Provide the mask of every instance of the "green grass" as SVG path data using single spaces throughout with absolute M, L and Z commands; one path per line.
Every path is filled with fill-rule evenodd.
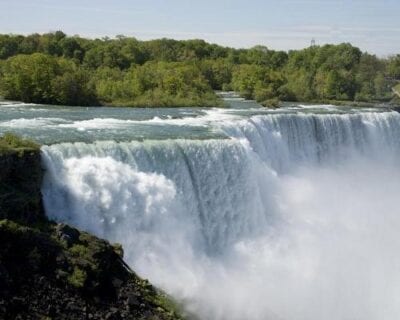
M 0 138 L 0 155 L 6 153 L 11 153 L 15 152 L 22 153 L 25 151 L 36 151 L 40 149 L 40 145 L 33 141 L 28 139 L 24 139 L 14 134 L 10 133 L 6 133 L 1 137 Z
M 82 288 L 86 285 L 85 284 L 87 278 L 87 274 L 86 271 L 85 271 L 80 268 L 76 266 L 75 265 L 73 273 L 68 278 L 68 282 L 72 285 L 77 288 Z

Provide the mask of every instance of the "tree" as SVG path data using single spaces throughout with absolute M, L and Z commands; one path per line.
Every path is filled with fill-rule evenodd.
M 60 58 L 57 62 L 59 67 L 59 74 L 54 78 L 53 78 L 51 83 L 54 99 L 52 103 L 64 105 L 79 105 L 83 106 L 88 105 L 94 105 L 98 104 L 94 85 L 91 81 L 91 76 L 90 72 L 78 66 L 74 62 Z
M 203 75 L 210 85 L 214 90 L 222 90 L 226 86 L 230 84 L 232 80 L 232 72 L 233 66 L 227 59 L 219 58 L 221 59 L 209 60 L 204 60 L 200 63 L 200 67 Z
M 56 77 L 58 72 L 58 67 L 55 58 L 40 53 L 36 53 L 32 55 L 19 55 L 8 59 L 2 69 L 1 90 L 5 98 L 10 99 L 28 102 L 43 103 L 51 103 L 53 100 L 53 94 L 51 86 L 52 79 Z
M 389 58 L 389 62 L 387 68 L 387 72 L 389 76 L 398 80 L 400 80 L 400 54 L 399 54 Z
M 54 104 L 85 105 L 96 104 L 94 89 L 89 84 L 90 76 L 86 71 L 76 66 L 74 62 L 40 53 L 36 53 L 31 55 L 18 55 L 7 60 L 2 66 L 1 71 L 0 92 L 8 99 L 37 103 Z

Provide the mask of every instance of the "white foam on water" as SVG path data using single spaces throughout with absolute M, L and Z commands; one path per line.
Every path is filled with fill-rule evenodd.
M 9 101 L 0 101 L 0 107 L 6 107 L 4 108 L 11 107 L 22 107 L 33 106 L 37 106 L 37 104 L 31 103 L 25 103 Z
M 22 118 L 5 121 L 0 122 L 0 127 L 19 128 L 23 128 L 48 127 L 57 126 L 61 123 L 65 123 L 67 121 L 66 120 L 59 118 L 46 118 L 40 117 L 38 118 Z
M 304 109 L 320 109 L 333 110 L 337 110 L 338 108 L 337 106 L 329 104 L 325 104 L 311 105 L 298 104 L 297 107 Z
M 141 124 L 160 126 L 164 125 L 187 126 L 197 126 L 206 127 L 220 122 L 237 119 L 241 117 L 220 109 L 212 109 L 204 111 L 205 115 L 179 118 L 171 118 L 170 116 L 166 118 L 161 118 L 156 116 L 151 119 L 145 120 L 135 120 L 111 118 L 97 118 L 86 120 L 75 121 L 71 123 L 59 124 L 59 128 L 72 128 L 84 130 L 91 129 L 98 129 L 121 128 L 133 126 Z
M 125 120 L 113 118 L 93 118 L 95 119 L 74 121 L 73 123 L 61 124 L 59 126 L 60 128 L 64 128 L 87 129 L 98 129 L 115 128 L 120 127 L 127 126 L 138 123 L 138 121 L 129 120 Z

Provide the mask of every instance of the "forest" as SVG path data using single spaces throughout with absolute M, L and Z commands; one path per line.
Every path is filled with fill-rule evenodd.
M 68 36 L 60 31 L 45 34 L 19 35 L 0 35 L 0 96 L 5 99 L 44 104 L 87 106 L 97 105 L 139 107 L 211 107 L 224 105 L 215 92 L 219 90 L 234 90 L 246 99 L 253 99 L 266 106 L 276 106 L 281 101 L 322 102 L 347 101 L 358 102 L 388 102 L 393 96 L 392 88 L 400 81 L 400 55 L 383 58 L 364 52 L 348 43 L 336 45 L 311 46 L 303 50 L 279 51 L 271 50 L 264 46 L 258 46 L 248 49 L 235 49 L 208 43 L 202 40 L 182 40 L 162 39 L 143 41 L 121 35 L 114 38 L 88 39 L 78 36 Z

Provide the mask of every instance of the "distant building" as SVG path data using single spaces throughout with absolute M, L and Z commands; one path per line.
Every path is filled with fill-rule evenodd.
M 316 40 L 313 38 L 311 41 L 311 47 L 315 47 L 316 45 Z

